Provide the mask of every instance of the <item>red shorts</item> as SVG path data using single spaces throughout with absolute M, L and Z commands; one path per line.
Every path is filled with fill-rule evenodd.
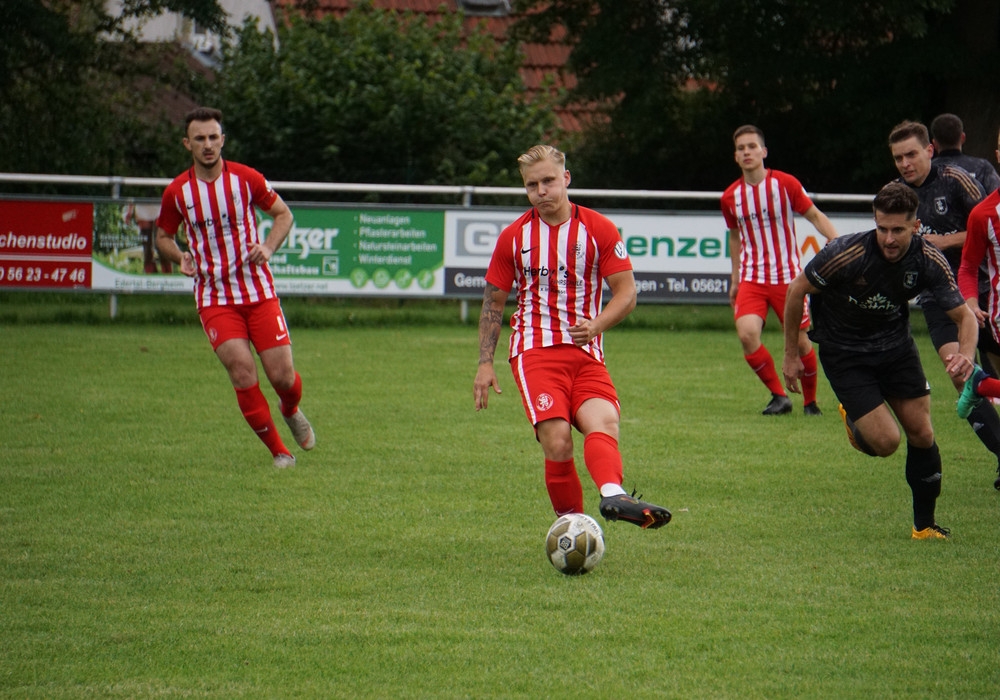
M 766 320 L 769 306 L 774 310 L 780 322 L 784 324 L 784 305 L 789 284 L 780 284 L 772 285 L 741 281 L 738 288 L 734 308 L 734 318 L 739 318 L 746 315 L 755 315 Z M 804 305 L 801 328 L 809 328 L 810 322 L 808 300 Z
M 291 344 L 290 338 L 286 322 L 278 298 L 273 298 L 260 302 L 249 304 L 204 307 L 198 312 L 204 329 L 214 350 L 228 340 L 240 338 L 249 340 L 258 353 L 271 348 Z
M 563 344 L 555 346 L 528 350 L 511 360 L 511 369 L 520 392 L 527 417 L 533 426 L 548 419 L 561 418 L 573 424 L 576 412 L 585 400 L 599 398 L 609 401 L 620 411 L 620 406 L 615 388 L 605 365 L 577 347 Z

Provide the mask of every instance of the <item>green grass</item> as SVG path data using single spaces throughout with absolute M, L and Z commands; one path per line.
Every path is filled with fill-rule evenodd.
M 653 533 L 602 520 L 608 549 L 600 568 L 584 577 L 562 577 L 544 560 L 543 537 L 553 518 L 543 487 L 541 458 L 508 371 L 499 371 L 503 391 L 484 412 L 474 412 L 471 387 L 477 354 L 475 318 L 463 326 L 453 304 L 347 304 L 286 300 L 305 390 L 304 405 L 320 441 L 292 470 L 277 471 L 240 416 L 233 393 L 185 298 L 175 326 L 158 315 L 175 302 L 143 302 L 148 317 L 127 318 L 143 297 L 123 299 L 123 319 L 47 323 L 44 297 L 7 297 L 1 305 L 0 438 L 0 696 L 29 698 L 132 697 L 467 697 L 868 698 L 995 697 L 1000 686 L 1000 601 L 994 461 L 953 411 L 954 395 L 924 336 L 918 338 L 935 391 L 934 418 L 944 462 L 944 489 L 937 516 L 955 534 L 952 542 L 912 542 L 902 452 L 882 461 L 864 457 L 848 446 L 829 385 L 820 382 L 821 417 L 760 417 L 767 396 L 742 359 L 724 307 L 640 307 L 628 326 L 607 335 L 608 362 L 621 394 L 626 485 L 673 509 L 674 522 Z M 597 493 L 584 475 L 588 512 L 597 516 Z M 770 328 L 767 343 L 780 356 L 780 339 Z M 393 325 L 393 312 L 413 322 Z

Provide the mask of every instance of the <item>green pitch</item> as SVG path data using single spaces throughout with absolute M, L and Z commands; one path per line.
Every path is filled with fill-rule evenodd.
M 924 336 L 918 338 L 934 391 L 933 411 L 945 467 L 938 521 L 953 530 L 951 542 L 912 542 L 902 452 L 879 461 L 850 449 L 826 380 L 820 382 L 821 418 L 802 417 L 799 399 L 792 416 L 760 417 L 768 396 L 743 361 L 725 310 L 638 308 L 628 326 L 606 336 L 609 365 L 621 393 L 625 485 L 672 509 L 674 522 L 654 533 L 598 518 L 596 493 L 586 476 L 587 509 L 604 527 L 607 550 L 600 568 L 584 577 L 561 577 L 544 558 L 544 536 L 553 519 L 543 485 L 541 459 L 508 371 L 499 372 L 504 393 L 477 415 L 471 398 L 477 351 L 475 316 L 463 327 L 455 311 L 394 326 L 391 309 L 380 309 L 375 322 L 309 328 L 306 302 L 290 304 L 296 362 L 305 382 L 303 409 L 315 425 L 319 443 L 290 470 L 278 471 L 241 418 L 231 388 L 185 301 L 180 325 L 153 323 L 0 324 L 0 696 L 34 698 L 121 697 L 509 698 L 648 697 L 687 698 L 848 698 L 991 697 L 1000 685 L 999 495 L 992 487 L 995 464 L 953 409 L 956 396 Z M 780 358 L 780 342 L 771 325 L 766 342 Z

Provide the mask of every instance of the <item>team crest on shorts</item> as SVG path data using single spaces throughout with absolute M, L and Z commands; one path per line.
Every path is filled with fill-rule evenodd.
M 554 401 L 552 396 L 547 393 L 541 393 L 536 397 L 535 402 L 536 409 L 543 412 L 548 410 L 553 407 Z
M 208 329 L 208 335 L 211 342 L 213 345 L 217 341 L 218 331 L 213 327 Z

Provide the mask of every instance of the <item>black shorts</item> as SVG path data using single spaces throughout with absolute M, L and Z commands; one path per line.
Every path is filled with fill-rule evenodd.
M 849 417 L 855 420 L 862 417 L 882 404 L 886 398 L 910 399 L 928 395 L 930 391 L 922 366 L 915 342 L 911 338 L 908 343 L 888 351 L 862 353 L 819 346 L 818 356 L 830 385 Z
M 958 329 L 956 325 L 931 296 L 923 297 L 919 299 L 931 340 L 936 350 L 948 343 L 958 343 Z M 988 327 L 979 329 L 979 335 L 977 346 L 979 351 L 1000 355 L 1000 345 L 993 337 Z M 982 308 L 988 308 L 981 300 L 980 304 Z

